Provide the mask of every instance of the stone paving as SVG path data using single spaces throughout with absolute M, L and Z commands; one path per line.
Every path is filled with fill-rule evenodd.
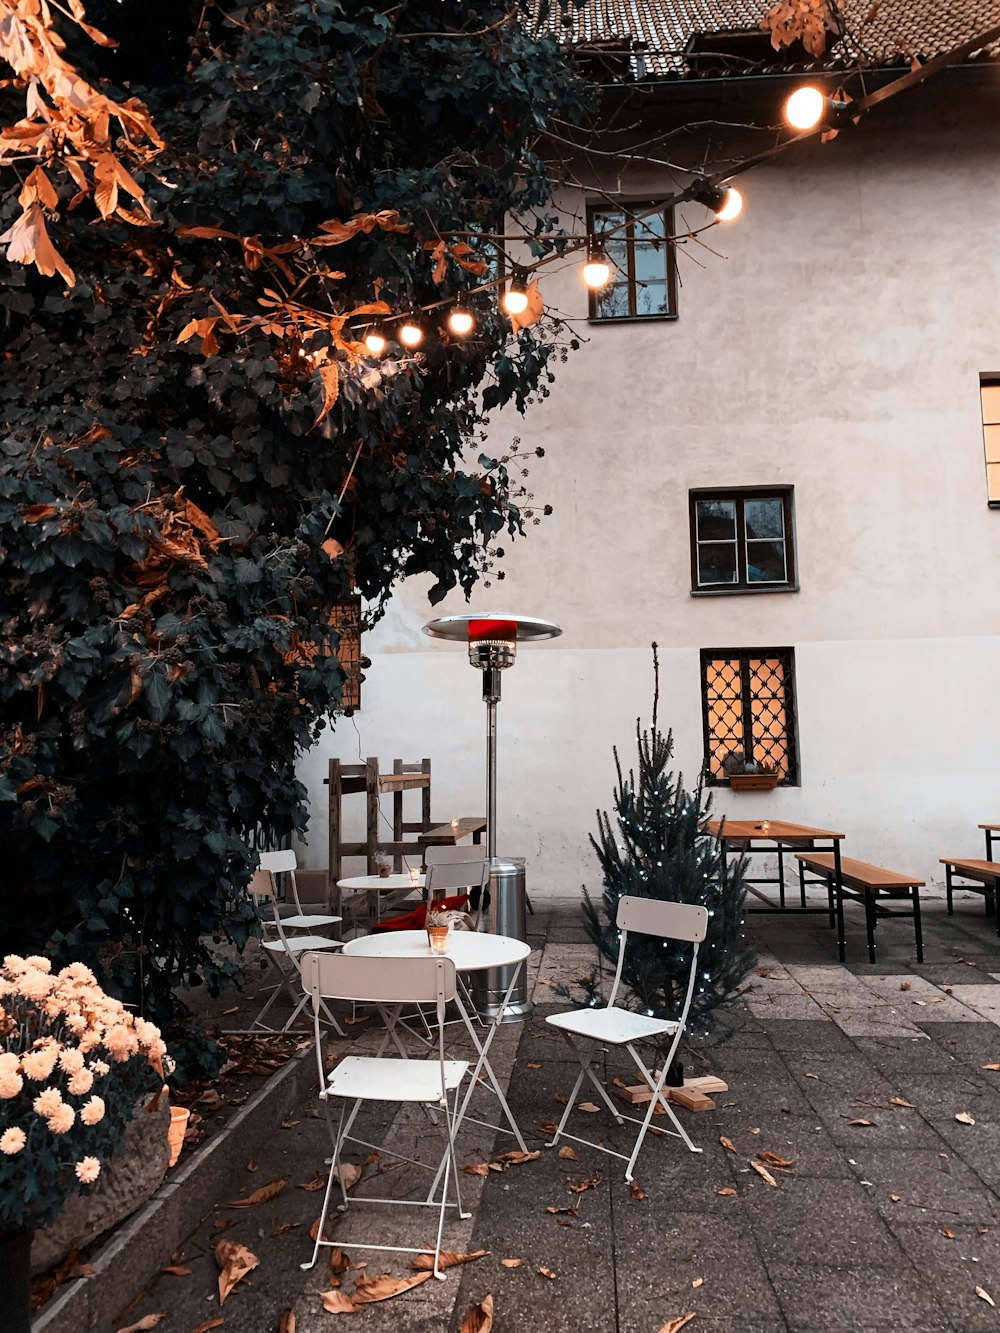
M 976 1333 L 1000 1327 L 1000 1069 L 1000 1014 L 1000 940 L 979 896 L 962 894 L 951 919 L 933 897 L 925 909 L 925 963 L 914 964 L 909 922 L 879 926 L 879 963 L 867 964 L 859 921 L 850 921 L 848 966 L 837 965 L 835 941 L 822 916 L 750 916 L 761 954 L 753 983 L 732 1011 L 736 1032 L 713 1052 L 715 1068 L 731 1085 L 711 1113 L 681 1115 L 703 1154 L 692 1156 L 674 1139 L 648 1138 L 636 1174 L 642 1198 L 627 1187 L 618 1160 L 580 1146 L 574 1161 L 542 1147 L 576 1070 L 544 1015 L 563 1006 L 552 983 L 571 983 L 593 965 L 576 902 L 541 900 L 530 922 L 535 1017 L 526 1025 L 501 1030 L 493 1059 L 530 1149 L 542 1149 L 538 1160 L 461 1181 L 473 1218 L 446 1226 L 446 1248 L 490 1253 L 380 1305 L 344 1317 L 324 1312 L 320 1294 L 333 1286 L 327 1264 L 302 1272 L 321 1194 L 301 1189 L 321 1168 L 328 1141 L 314 1104 L 276 1133 L 270 1151 L 233 1188 L 182 1250 L 189 1276 L 162 1276 L 120 1323 L 165 1311 L 159 1333 L 189 1333 L 221 1317 L 224 1333 L 275 1333 L 282 1310 L 296 1311 L 296 1333 L 328 1331 L 341 1320 L 373 1332 L 457 1333 L 470 1305 L 493 1293 L 496 1333 L 658 1333 L 674 1319 L 693 1312 L 688 1333 L 869 1333 L 892 1328 L 914 1333 Z M 431 1213 L 417 1226 L 412 1209 L 354 1208 L 336 1227 L 339 1238 L 417 1244 L 434 1235 Z M 366 1117 L 364 1136 L 383 1148 L 432 1149 L 436 1131 L 419 1112 L 391 1107 Z M 221 1235 L 244 1242 L 261 1264 L 219 1310 L 211 1245 Z M 510 1139 L 470 1125 L 460 1141 L 462 1163 L 480 1163 L 512 1146 Z M 383 1170 L 388 1157 L 367 1166 L 361 1189 L 404 1191 L 412 1168 Z M 622 1148 L 628 1135 L 601 1115 L 576 1114 L 583 1133 Z M 271 1203 L 237 1211 L 224 1203 L 283 1176 L 289 1184 Z M 355 1254 L 370 1275 L 409 1272 L 406 1255 Z M 770 1186 L 750 1165 L 762 1150 L 794 1163 Z M 361 1022 L 334 1050 L 367 1050 L 375 1038 Z M 627 1059 L 607 1056 L 603 1077 L 628 1076 Z M 343 1290 L 351 1291 L 357 1267 L 343 1277 Z

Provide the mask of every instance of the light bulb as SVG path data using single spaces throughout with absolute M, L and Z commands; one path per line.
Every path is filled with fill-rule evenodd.
M 384 335 L 377 330 L 370 330 L 364 337 L 363 341 L 366 348 L 369 353 L 374 356 L 380 356 L 385 349 L 386 345 L 386 339 Z
M 734 187 L 726 187 L 725 198 L 721 208 L 716 211 L 716 218 L 722 222 L 733 220 L 741 214 L 743 207 L 743 198 L 741 192 Z
M 474 319 L 471 313 L 463 307 L 457 305 L 451 312 L 448 319 L 448 325 L 452 333 L 458 336 L 467 336 L 474 328 Z
M 590 252 L 581 272 L 584 283 L 589 289 L 596 290 L 602 288 L 609 282 L 611 275 L 611 268 L 601 249 L 595 249 Z
M 399 334 L 400 343 L 409 348 L 414 348 L 420 345 L 423 340 L 424 334 L 420 326 L 414 323 L 407 321 L 400 327 Z
M 815 128 L 823 118 L 827 100 L 819 89 L 807 85 L 796 90 L 785 102 L 784 111 L 785 120 L 794 130 L 805 131 Z
M 527 292 L 522 288 L 512 283 L 504 294 L 502 303 L 505 311 L 511 315 L 517 315 L 524 312 L 528 304 Z

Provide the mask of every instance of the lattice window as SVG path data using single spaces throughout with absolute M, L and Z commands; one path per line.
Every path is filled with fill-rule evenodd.
M 991 377 L 981 376 L 981 401 L 987 481 L 987 493 L 988 503 L 991 508 L 1000 508 L 1000 377 Z
M 358 710 L 361 706 L 361 648 L 362 612 L 360 596 L 353 596 L 346 599 L 333 610 L 329 623 L 337 633 L 338 641 L 333 648 L 346 675 L 343 687 L 341 710 Z
M 701 655 L 704 737 L 710 785 L 725 782 L 724 761 L 731 752 L 749 762 L 771 765 L 778 772 L 780 785 L 797 785 L 798 769 L 794 693 L 794 651 L 790 648 L 759 650 L 737 649 L 703 650 Z

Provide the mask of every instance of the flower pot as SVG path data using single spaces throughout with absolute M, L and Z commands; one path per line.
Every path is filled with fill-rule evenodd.
M 733 791 L 764 791 L 773 789 L 778 785 L 779 777 L 778 773 L 744 773 L 729 775 L 728 781 Z
M 0 1232 L 0 1290 L 3 1300 L 3 1327 L 6 1333 L 31 1333 L 31 1255 L 32 1231 L 26 1230 L 17 1232 Z
M 167 1133 L 169 1151 L 168 1168 L 174 1166 L 179 1158 L 183 1145 L 190 1115 L 190 1109 L 181 1107 L 170 1107 L 170 1122 Z

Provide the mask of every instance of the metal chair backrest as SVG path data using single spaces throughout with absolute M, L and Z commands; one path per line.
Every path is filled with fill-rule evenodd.
M 260 853 L 260 868 L 275 873 L 294 872 L 297 868 L 297 862 L 295 852 L 291 850 L 284 849 Z
M 619 928 L 676 940 L 699 943 L 706 939 L 708 916 L 707 908 L 701 906 L 625 895 L 619 901 L 616 921 Z
M 616 921 L 621 933 L 617 968 L 607 1007 L 614 1007 L 621 979 L 628 940 L 628 930 L 661 938 L 688 942 L 693 945 L 692 958 L 683 1008 L 678 1020 L 682 1026 L 686 1023 L 695 985 L 699 946 L 706 936 L 709 917 L 707 909 L 700 905 L 678 903 L 626 895 L 619 900 Z

